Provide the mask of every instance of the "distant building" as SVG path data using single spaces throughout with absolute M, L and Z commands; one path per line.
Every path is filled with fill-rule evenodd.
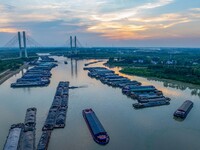
M 166 61 L 167 66 L 168 65 L 172 65 L 177 64 L 177 61 L 173 60 L 170 60 Z

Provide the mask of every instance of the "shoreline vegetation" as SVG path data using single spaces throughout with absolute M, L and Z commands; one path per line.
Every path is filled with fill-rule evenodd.
M 26 68 L 28 68 L 29 64 L 29 62 L 33 61 L 36 58 L 20 58 L 18 59 L 2 60 L 0 60 L 0 85 L 6 81 L 7 80 L 14 75 L 18 73 L 22 70 Z
M 200 85 L 200 81 L 198 76 L 193 74 L 189 74 L 189 71 L 182 71 L 178 70 L 181 68 L 174 68 L 173 71 L 169 71 L 172 69 L 150 69 L 147 67 L 124 67 L 119 71 L 122 73 L 129 75 L 135 75 L 145 77 L 154 77 L 162 79 L 167 79 L 189 83 L 193 84 Z
M 18 73 L 22 70 L 29 67 L 28 63 L 26 63 L 22 65 L 19 69 L 15 70 L 11 70 L 9 69 L 4 72 L 0 74 L 0 86 L 2 84 L 7 80 L 14 75 Z

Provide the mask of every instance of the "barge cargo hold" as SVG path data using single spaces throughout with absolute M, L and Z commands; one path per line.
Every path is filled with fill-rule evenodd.
M 68 93 L 69 87 L 69 82 L 65 82 L 61 81 L 58 85 L 56 91 L 53 101 L 48 114 L 44 125 L 42 129 L 43 132 L 38 145 L 37 150 L 47 150 L 51 134 L 51 131 L 56 128 L 64 128 L 65 126 L 66 117 L 68 105 L 68 97 L 69 91 Z
M 165 105 L 169 105 L 171 103 L 167 100 L 162 100 L 164 101 L 155 101 L 151 102 L 150 100 L 150 102 L 142 103 L 137 103 L 133 104 L 133 107 L 136 109 L 144 108 L 148 107 L 152 107 Z
M 35 129 L 36 123 L 36 115 L 37 109 L 33 107 L 34 108 L 29 108 L 27 109 L 24 123 L 24 130 L 22 138 L 20 144 L 20 149 L 23 150 L 35 150 L 35 133 L 36 127 Z
M 5 144 L 3 150 L 17 150 L 19 148 L 20 144 L 20 138 L 21 138 L 24 127 L 24 124 L 23 124 L 19 123 L 21 124 L 16 124 L 12 125 L 9 131 L 9 135 L 8 136 Z
M 86 109 L 82 111 L 83 116 L 92 135 L 95 142 L 99 143 L 97 144 L 106 145 L 109 141 L 109 137 L 107 133 L 98 119 L 96 115 L 92 109 Z
M 180 118 L 185 119 L 192 108 L 193 106 L 193 102 L 189 100 L 187 100 L 174 112 L 174 116 Z
M 44 131 L 49 130 L 53 130 L 55 128 L 64 128 L 65 126 L 66 115 L 68 106 L 68 97 L 69 91 L 68 93 L 69 87 L 69 82 L 60 82 L 58 85 L 53 101 L 51 106 L 44 125 L 42 129 Z
M 47 150 L 48 149 L 48 145 L 51 135 L 51 131 L 43 131 L 40 139 L 37 147 L 37 150 Z
M 44 63 L 38 62 L 40 63 L 36 64 L 38 66 L 35 66 L 32 68 L 26 71 L 27 72 L 23 74 L 23 76 L 14 83 L 11 84 L 12 89 L 13 88 L 34 87 L 42 87 L 47 86 L 50 82 L 49 78 L 52 76 L 51 72 L 50 72 L 53 67 L 57 66 L 57 64 L 51 63 Z M 44 58 L 47 59 L 54 60 L 52 59 L 47 57 L 48 58 Z
M 136 81 L 132 81 L 129 79 L 125 77 L 124 77 L 114 73 L 116 72 L 110 70 L 106 68 L 98 67 L 92 67 L 88 68 L 84 68 L 84 70 L 88 70 L 88 76 L 96 78 L 98 80 L 99 78 L 101 82 L 108 85 L 109 86 L 122 88 L 122 93 L 129 97 L 133 99 L 137 99 L 139 103 L 132 105 L 136 108 L 141 108 L 157 106 L 164 105 L 168 105 L 170 100 L 170 98 L 165 97 L 162 92 L 162 91 L 157 90 L 156 87 L 155 87 L 151 85 L 147 86 L 148 85 L 142 86 L 142 84 L 140 82 Z
M 14 88 L 28 87 L 41 87 L 46 86 L 48 85 L 43 82 L 24 82 L 22 83 L 11 83 L 11 87 Z

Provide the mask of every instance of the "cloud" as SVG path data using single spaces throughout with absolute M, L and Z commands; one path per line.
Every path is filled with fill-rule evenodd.
M 173 0 L 158 0 L 157 2 L 153 3 L 146 3 L 140 6 L 127 9 L 126 9 L 122 11 L 120 10 L 117 12 L 110 13 L 101 15 L 102 14 L 98 15 L 92 15 L 92 16 L 94 20 L 103 21 L 115 21 L 135 16 L 141 12 L 141 11 L 145 11 L 149 9 L 153 9 L 155 8 L 164 6 L 169 4 L 173 2 Z
M 12 28 L 7 28 L 3 27 L 5 28 L 0 28 L 0 33 L 17 33 L 18 29 Z
M 37 36 L 44 33 L 44 36 L 50 36 L 54 37 L 54 35 L 62 37 L 64 34 L 77 34 L 86 36 L 86 34 L 93 36 L 97 42 L 100 36 L 104 39 L 114 40 L 119 39 L 128 40 L 137 39 L 141 40 L 145 39 L 180 37 L 185 34 L 192 35 L 196 29 L 196 36 L 199 32 L 199 28 L 193 26 L 200 23 L 200 8 L 198 8 L 189 6 L 182 9 L 173 8 L 178 6 L 181 2 L 174 0 L 143 0 L 139 1 L 127 0 L 75 0 L 71 1 L 53 0 L 38 1 L 26 0 L 27 1 L 21 0 L 11 2 L 6 0 L 2 0 L 0 3 L 1 18 L 0 16 L 0 31 L 7 33 L 15 32 L 18 30 L 27 30 L 32 34 Z M 189 26 L 185 31 L 181 30 L 182 26 Z

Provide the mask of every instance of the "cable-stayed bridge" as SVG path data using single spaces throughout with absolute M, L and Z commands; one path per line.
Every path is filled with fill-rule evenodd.
M 13 37 L 4 45 L 3 49 L 8 50 L 15 48 L 19 48 L 19 57 L 18 57 L 14 59 L 21 58 L 28 58 L 28 53 L 27 49 L 30 48 L 40 48 L 42 47 L 41 44 L 40 44 L 30 36 L 26 34 L 26 32 L 25 31 L 21 32 L 23 33 L 19 32 Z M 74 37 L 70 36 L 62 47 L 66 47 L 66 50 L 69 50 L 73 55 L 78 53 L 78 49 L 81 48 L 82 48 L 82 46 L 77 37 L 75 35 Z

